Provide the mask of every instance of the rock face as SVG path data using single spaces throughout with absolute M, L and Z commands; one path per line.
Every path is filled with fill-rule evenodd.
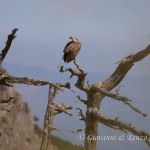
M 0 131 L 2 131 L 2 135 L 0 140 L 1 144 L 1 149 L 4 150 L 35 150 L 39 149 L 39 145 L 40 141 L 39 137 L 36 134 L 34 130 L 34 126 L 35 124 L 29 108 L 27 103 L 23 102 L 21 95 L 17 92 L 16 91 L 14 87 L 8 87 L 0 85 L 0 94 L 2 99 L 7 99 L 8 96 L 7 95 L 16 97 L 15 98 L 14 101 L 15 102 L 9 105 L 11 106 L 6 107 L 6 110 L 0 111 Z
M 35 127 L 35 122 L 32 115 L 29 107 L 27 103 L 23 101 L 22 97 L 21 96 L 15 89 L 14 85 L 11 86 L 13 87 L 3 86 L 5 85 L 0 85 L 0 99 L 8 99 L 8 96 L 13 97 L 14 97 L 14 102 L 13 102 L 9 104 L 0 104 L 0 108 L 4 107 L 4 110 L 0 110 L 0 150 L 39 150 L 40 146 L 40 138 Z M 50 149 L 52 150 L 55 149 L 51 147 Z M 7 107 L 5 106 L 8 105 Z

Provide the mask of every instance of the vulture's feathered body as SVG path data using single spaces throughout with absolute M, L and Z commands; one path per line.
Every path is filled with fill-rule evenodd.
M 65 47 L 63 53 L 64 51 L 63 59 L 65 63 L 67 62 L 68 63 L 72 61 L 73 59 L 74 61 L 76 56 L 79 52 L 81 47 L 81 43 L 79 42 L 77 38 L 71 37 L 70 36 L 71 41 L 67 43 L 67 45 Z

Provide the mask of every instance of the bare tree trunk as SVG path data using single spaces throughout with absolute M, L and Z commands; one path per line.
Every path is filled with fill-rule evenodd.
M 102 94 L 99 93 L 92 90 L 90 90 L 88 94 L 87 105 L 86 120 L 85 138 L 85 150 L 96 150 L 96 145 L 97 141 L 95 140 L 89 140 L 93 137 L 94 137 L 98 136 L 98 128 L 99 120 L 98 122 L 97 118 L 93 117 L 93 115 L 87 111 L 91 108 L 97 110 L 99 110 L 101 102 L 103 98 Z
M 52 89 L 51 85 L 49 85 L 49 89 L 48 102 L 46 111 L 45 115 L 44 122 L 43 132 L 41 145 L 40 150 L 48 150 L 49 145 L 50 141 L 50 136 L 52 129 L 53 124 L 54 112 L 55 111 L 53 107 L 52 107 L 54 100 L 54 99 L 56 95 L 56 93 L 55 95 L 52 91 Z M 56 92 L 55 90 L 54 92 Z M 56 88 L 55 89 L 56 91 Z
M 103 93 L 97 92 L 92 86 L 88 92 L 87 90 L 87 98 L 88 96 L 87 103 L 86 121 L 85 138 L 85 150 L 96 150 L 96 145 L 97 141 L 94 139 L 91 138 L 94 137 L 98 136 L 98 123 L 101 121 L 98 121 L 97 117 L 96 117 L 92 114 L 90 110 L 94 110 L 98 112 L 99 112 L 101 102 L 105 95 Z M 109 91 L 116 87 L 123 79 L 130 69 L 131 69 L 135 62 L 137 62 L 141 60 L 150 54 L 150 45 L 148 45 L 145 49 L 133 55 L 130 55 L 122 59 L 122 60 L 114 72 L 110 77 L 105 80 L 101 82 L 98 82 L 94 84 L 93 85 L 99 88 Z
M 86 118 L 83 115 L 81 110 L 81 114 L 82 120 L 86 121 L 85 138 L 85 150 L 96 150 L 96 146 L 97 140 L 91 137 L 96 137 L 98 134 L 98 126 L 99 122 L 111 128 L 123 131 L 127 131 L 132 133 L 138 136 L 143 136 L 147 138 L 146 142 L 150 147 L 150 134 L 137 128 L 130 123 L 125 123 L 118 120 L 118 116 L 116 119 L 111 119 L 103 115 L 99 111 L 101 102 L 104 97 L 107 96 L 120 100 L 126 104 L 132 109 L 145 117 L 146 114 L 132 105 L 128 99 L 119 95 L 118 92 L 115 94 L 110 93 L 109 91 L 116 87 L 123 79 L 132 67 L 136 62 L 140 61 L 150 54 L 150 44 L 145 49 L 140 51 L 135 54 L 131 54 L 125 57 L 120 61 L 118 66 L 112 75 L 105 80 L 91 85 L 85 83 L 85 78 L 87 74 L 84 70 L 80 68 L 80 67 L 76 61 L 73 62 L 77 68 L 77 70 L 70 68 L 64 68 L 62 65 L 60 68 L 60 72 L 70 72 L 71 74 L 70 78 L 77 75 L 77 81 L 75 85 L 76 87 L 87 94 L 87 100 L 79 100 L 87 105 Z M 44 121 L 44 125 L 41 146 L 40 150 L 48 150 L 49 140 L 50 134 L 52 130 L 59 130 L 53 126 L 53 119 L 55 115 L 63 112 L 71 116 L 73 115 L 66 110 L 72 109 L 72 106 L 62 104 L 60 105 L 57 104 L 54 99 L 56 98 L 57 90 L 61 90 L 61 86 L 69 89 L 74 92 L 71 88 L 69 84 L 54 84 L 50 82 L 46 81 L 36 80 L 24 77 L 15 77 L 3 74 L 0 69 L 0 84 L 7 86 L 12 86 L 8 83 L 14 83 L 34 85 L 36 86 L 49 85 L 49 96 L 47 108 Z M 5 47 L 0 54 L 0 68 L 6 56 L 15 37 L 15 33 L 16 33 L 18 29 L 16 27 L 8 37 Z M 0 103 L 4 103 L 4 100 L 0 100 Z M 9 99 L 6 102 L 8 103 L 12 101 Z M 3 135 L 0 133 L 0 137 Z

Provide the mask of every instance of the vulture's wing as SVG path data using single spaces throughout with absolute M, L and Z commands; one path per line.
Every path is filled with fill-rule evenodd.
M 71 52 L 74 48 L 75 46 L 73 41 L 71 41 L 68 43 L 67 44 L 65 47 L 63 52 L 67 53 Z

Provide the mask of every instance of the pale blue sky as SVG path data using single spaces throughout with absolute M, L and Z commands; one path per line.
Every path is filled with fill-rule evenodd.
M 57 67 L 63 64 L 62 57 L 63 53 L 63 49 L 67 42 L 70 35 L 75 36 L 82 42 L 82 48 L 77 58 L 78 61 L 87 72 L 98 72 L 98 76 L 102 72 L 108 72 L 105 74 L 112 72 L 117 65 L 113 64 L 132 52 L 134 53 L 145 48 L 150 42 L 150 0 L 73 0 L 27 0 L 23 1 L 19 0 L 0 0 L 0 48 L 3 49 L 7 36 L 15 26 L 20 29 L 17 33 L 17 37 L 14 41 L 12 46 L 5 60 L 5 63 L 19 65 L 40 67 L 48 70 L 48 72 L 53 71 L 58 71 Z M 132 99 L 138 100 L 134 102 L 141 108 L 143 106 L 142 110 L 147 110 L 149 113 L 149 91 L 149 84 L 150 70 L 148 66 L 150 66 L 150 56 L 139 63 L 135 65 L 129 73 L 127 78 L 126 89 L 127 89 L 126 96 L 136 95 Z M 47 91 L 43 88 L 41 93 L 41 91 L 34 92 L 35 88 L 31 90 L 28 86 L 26 91 L 23 87 L 19 89 L 30 104 L 31 108 L 35 114 L 41 113 L 47 102 Z M 110 109 L 109 107 L 114 106 L 107 101 L 106 104 L 103 108 L 106 113 L 116 112 L 128 118 L 132 123 L 132 114 L 130 118 L 130 110 L 128 113 L 125 107 L 125 113 L 120 113 L 120 108 L 122 111 L 122 107 L 113 107 Z M 142 127 L 144 122 L 148 127 L 149 118 L 143 121 L 137 114 L 135 119 Z M 135 79 L 136 75 L 137 83 L 136 87 L 138 90 L 133 91 L 135 84 L 131 82 L 130 78 Z M 41 68 L 40 73 L 45 73 L 42 77 L 46 75 L 51 79 L 51 74 L 46 74 Z M 16 75 L 20 74 L 12 67 L 12 72 Z M 66 132 L 62 134 L 63 130 L 60 134 L 68 136 Z M 30 73 L 26 72 L 26 76 L 30 76 Z M 72 66 L 72 63 L 71 63 L 65 66 Z M 147 148 L 146 146 L 141 145 L 141 147 Z M 69 134 L 67 140 L 71 138 Z M 35 100 L 37 106 L 35 109 Z M 7 71 L 11 72 L 11 68 Z M 142 80 L 146 80 L 144 84 Z M 45 102 L 41 101 L 45 98 Z M 69 103 L 73 103 L 74 99 Z M 42 109 L 40 105 L 44 105 Z M 144 91 L 141 91 L 141 86 Z M 36 73 L 34 71 L 31 74 Z
M 114 63 L 126 55 L 132 52 L 135 52 L 144 48 L 149 44 L 150 40 L 149 34 L 150 34 L 150 0 L 83 0 L 28 0 L 24 1 L 16 0 L 11 1 L 9 0 L 1 0 L 0 9 L 0 48 L 3 48 L 6 37 L 15 26 L 19 28 L 17 40 L 16 38 L 10 51 L 5 62 L 26 65 L 40 66 L 49 70 L 57 71 L 57 66 L 60 66 L 63 62 L 61 58 L 63 54 L 63 49 L 70 35 L 75 36 L 82 42 L 82 48 L 77 58 L 80 64 L 89 72 L 104 72 L 113 71 L 115 67 Z M 134 74 L 150 76 L 150 71 L 144 68 L 150 65 L 150 59 L 146 59 L 132 71 Z

